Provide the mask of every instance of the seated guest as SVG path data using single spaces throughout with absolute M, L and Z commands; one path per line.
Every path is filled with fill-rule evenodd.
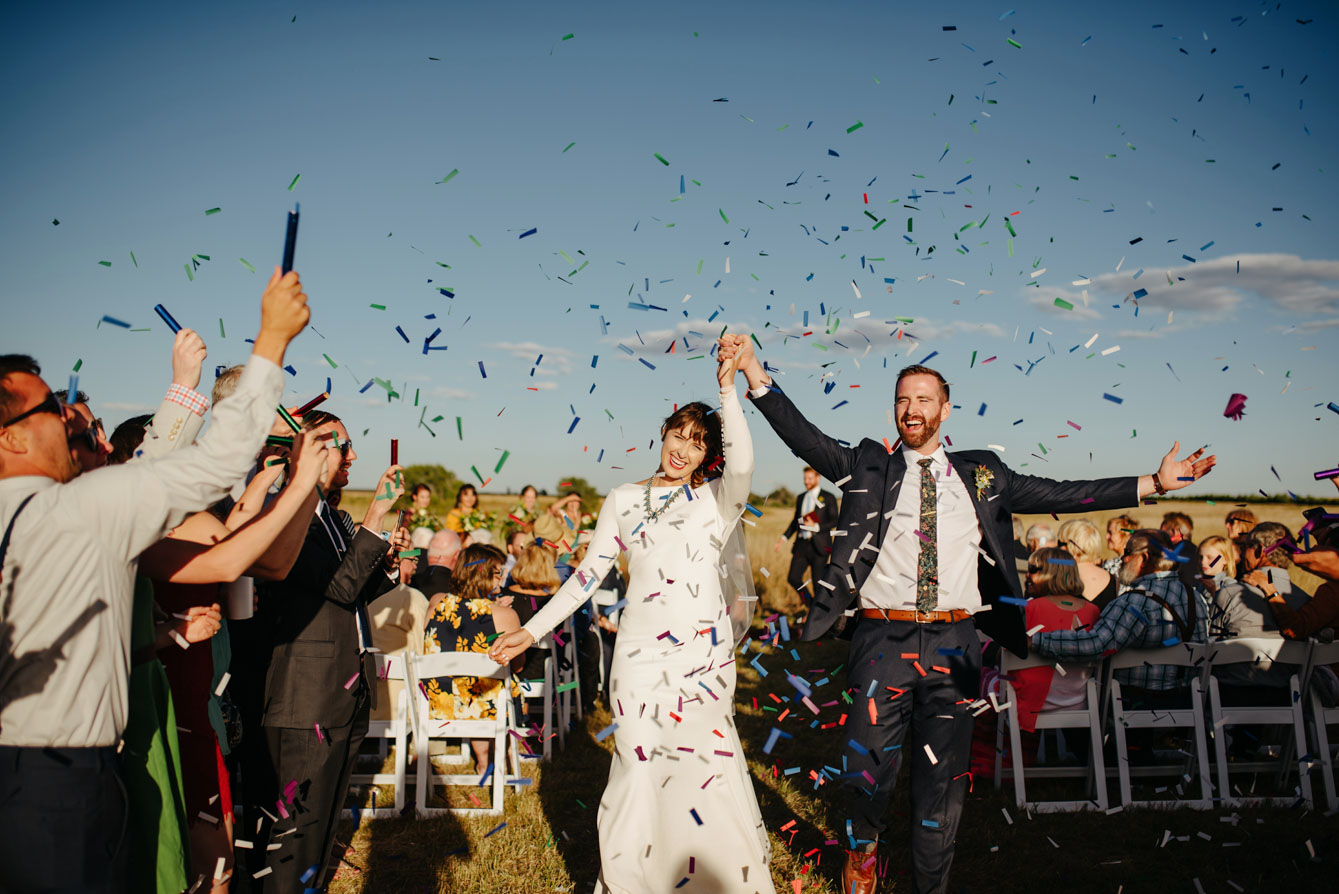
M 495 599 L 502 585 L 502 569 L 505 559 L 502 551 L 490 545 L 478 544 L 465 549 L 453 578 L 451 591 L 441 595 L 427 621 L 423 650 L 425 656 L 448 651 L 487 653 L 495 634 L 506 634 L 520 629 L 520 621 L 514 609 L 500 606 Z M 498 701 L 502 696 L 503 682 L 496 679 L 458 676 L 422 680 L 430 707 L 430 716 L 437 720 L 470 719 L 490 719 L 496 717 Z M 492 763 L 490 739 L 475 739 L 470 741 L 476 762 L 476 770 L 481 773 Z M 521 654 L 512 665 L 519 666 L 525 658 Z M 519 688 L 514 686 L 513 696 L 519 694 Z
M 1236 578 L 1237 568 L 1235 558 L 1237 551 L 1227 539 L 1214 534 L 1199 543 L 1200 569 L 1200 583 L 1212 599 L 1212 595 L 1226 583 Z
M 464 484 L 459 489 L 457 493 L 454 506 L 448 513 L 445 520 L 445 528 L 463 535 L 466 531 L 463 520 L 465 516 L 474 511 L 477 506 L 478 499 L 477 492 L 474 486 L 470 484 Z
M 1195 588 L 1200 567 L 1197 550 L 1193 540 L 1193 521 L 1186 513 L 1172 511 L 1164 514 L 1161 524 L 1161 530 L 1168 535 L 1174 547 L 1172 557 L 1177 560 L 1177 575 L 1188 588 Z
M 1095 660 L 1110 652 L 1130 648 L 1157 648 L 1169 641 L 1207 642 L 1208 632 L 1208 611 L 1198 595 L 1192 595 L 1177 578 L 1171 539 L 1162 531 L 1146 529 L 1132 533 L 1126 543 L 1119 580 L 1130 588 L 1110 602 L 1088 629 L 1037 633 L 1032 638 L 1032 650 L 1060 658 Z M 1175 665 L 1147 665 L 1115 671 L 1125 696 L 1140 706 L 1165 707 L 1181 704 L 1189 677 L 1193 671 Z
M 1113 553 L 1113 557 L 1103 561 L 1102 568 L 1118 578 L 1119 589 L 1119 570 L 1122 563 L 1122 557 L 1125 543 L 1132 532 L 1140 528 L 1138 521 L 1129 515 L 1122 514 L 1113 517 L 1108 520 L 1106 528 L 1106 538 L 1107 548 Z
M 430 602 L 427 614 L 431 614 L 440 595 L 450 590 L 453 570 L 456 565 L 462 549 L 462 541 L 460 535 L 448 529 L 444 529 L 434 534 L 427 547 L 426 562 L 415 575 L 414 585 Z
M 1234 561 L 1237 566 L 1241 565 L 1240 547 L 1239 542 L 1242 537 L 1250 532 L 1258 523 L 1258 518 L 1249 508 L 1239 507 L 1229 512 L 1225 518 L 1224 525 L 1227 539 L 1230 543 Z
M 1041 547 L 1056 546 L 1054 533 L 1048 525 L 1042 524 L 1034 524 L 1027 529 L 1024 540 L 1029 556 Z
M 1025 611 L 1026 629 L 1032 630 L 1041 624 L 1043 631 L 1069 631 L 1089 628 L 1100 615 L 1099 609 L 1080 594 L 1083 586 L 1075 559 L 1062 548 L 1042 548 L 1029 558 L 1027 594 L 1029 598 Z M 1068 668 L 1062 677 L 1053 666 L 1021 669 L 1013 672 L 1013 684 L 1017 701 L 1020 729 L 1033 732 L 1037 714 L 1042 710 L 1074 708 L 1085 704 L 1086 682 L 1093 672 L 1091 666 L 1079 664 Z
M 1101 610 L 1118 594 L 1118 585 L 1115 576 L 1096 563 L 1101 546 L 1101 538 L 1097 527 L 1087 519 L 1072 519 L 1061 525 L 1057 535 L 1060 548 L 1066 550 L 1075 561 L 1083 586 L 1081 595 Z
M 521 550 L 507 586 L 502 592 L 502 597 L 510 597 L 510 607 L 517 614 L 519 623 L 523 625 L 547 603 L 548 599 L 561 585 L 555 568 L 557 552 L 550 546 L 530 543 Z M 544 663 L 548 653 L 546 649 L 533 648 L 527 651 L 524 663 L 516 675 L 522 680 L 541 680 L 544 675 Z M 528 711 L 530 706 L 529 702 L 523 702 L 523 707 Z

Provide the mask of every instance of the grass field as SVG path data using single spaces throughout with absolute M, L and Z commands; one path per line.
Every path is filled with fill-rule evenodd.
M 1335 891 L 1339 819 L 1306 809 L 1126 811 L 1115 814 L 1023 815 L 987 781 L 975 783 L 959 833 L 951 890 L 994 892 L 1031 891 L 1056 883 L 1100 891 Z M 401 819 L 346 823 L 341 837 L 354 847 L 333 893 L 466 891 L 482 894 L 539 891 L 591 891 L 599 868 L 596 810 L 608 770 L 612 739 L 597 743 L 593 735 L 610 724 L 609 713 L 598 707 L 569 735 L 567 748 L 547 764 L 524 761 L 523 772 L 535 782 L 508 796 L 506 817 Z M 839 887 L 841 811 L 830 785 L 815 786 L 809 771 L 840 761 L 839 729 L 822 730 L 820 724 L 840 721 L 842 673 L 838 670 L 813 701 L 838 701 L 817 716 L 793 714 L 779 724 L 770 694 L 786 700 L 794 693 L 778 670 L 787 669 L 814 682 L 846 661 L 845 642 L 749 647 L 770 672 L 765 678 L 740 661 L 737 720 L 772 843 L 772 874 L 777 890 L 836 893 Z M 759 579 L 766 610 L 793 612 L 800 603 L 784 586 L 789 550 L 773 551 L 772 544 L 789 520 L 789 507 L 768 507 L 748 534 L 755 569 L 768 569 Z M 888 870 L 880 891 L 909 891 L 905 775 L 900 781 L 883 855 Z M 1229 507 L 1177 502 L 1195 521 L 1196 539 L 1222 531 L 1222 519 Z M 1298 526 L 1300 508 L 1284 504 L 1253 505 L 1260 518 Z M 792 734 L 768 755 L 761 752 L 769 730 L 778 724 Z M 514 498 L 484 494 L 484 509 L 506 511 Z M 1157 524 L 1164 507 L 1143 507 L 1134 514 L 1144 523 Z M 368 496 L 351 491 L 344 505 L 358 517 Z M 1108 513 L 1092 514 L 1100 528 Z M 457 790 L 453 804 L 467 796 Z

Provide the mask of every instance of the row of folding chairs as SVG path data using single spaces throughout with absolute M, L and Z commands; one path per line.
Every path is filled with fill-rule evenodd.
M 570 625 L 557 635 L 547 635 L 533 646 L 545 654 L 543 678 L 519 681 L 521 701 L 538 701 L 542 707 L 542 725 L 522 727 L 506 688 L 511 669 L 497 664 L 484 653 L 450 652 L 422 655 L 412 652 L 375 656 L 377 676 L 388 684 L 381 691 L 393 701 L 389 719 L 371 721 L 365 740 L 378 742 L 378 758 L 384 767 L 388 750 L 394 749 L 392 772 L 353 773 L 352 786 L 394 785 L 394 806 L 360 808 L 357 815 L 374 819 L 404 815 L 409 784 L 408 759 L 411 749 L 415 756 L 415 812 L 421 816 L 448 814 L 502 815 L 506 787 L 528 784 L 528 778 L 519 775 L 521 758 L 552 758 L 552 742 L 556 737 L 562 749 L 573 710 L 580 711 L 580 677 Z M 495 718 L 447 721 L 431 718 L 429 702 L 418 681 L 459 676 L 501 680 L 507 695 L 499 699 Z M 447 765 L 470 761 L 472 739 L 491 739 L 494 765 L 488 773 L 436 773 L 431 760 L 432 741 L 443 741 L 459 748 L 444 755 Z M 434 786 L 472 786 L 478 789 L 488 784 L 489 800 L 472 807 L 428 807 L 428 800 Z M 537 740 L 538 750 L 528 747 L 522 752 L 517 743 Z M 514 774 L 507 774 L 508 758 Z
M 1007 774 L 1013 777 L 1016 803 L 1040 813 L 1110 808 L 1104 747 L 1108 729 L 1113 738 L 1121 806 L 1186 806 L 1199 809 L 1269 803 L 1288 805 L 1300 800 L 1314 806 L 1311 770 L 1319 765 L 1328 804 L 1339 809 L 1332 753 L 1325 725 L 1339 723 L 1339 708 L 1326 708 L 1312 682 L 1317 667 L 1339 662 L 1339 643 L 1288 640 L 1278 636 L 1236 638 L 1205 644 L 1179 644 L 1157 649 L 1124 649 L 1091 666 L 1094 674 L 1087 679 L 1084 705 L 1072 709 L 1044 710 L 1036 718 L 1036 729 L 1086 731 L 1089 758 L 1086 766 L 1025 766 L 1012 673 L 1025 668 L 1053 666 L 1073 672 L 1084 665 L 1056 665 L 1055 659 L 1032 654 L 1023 660 L 1005 651 L 1001 661 L 1003 702 L 998 702 L 995 781 L 998 789 Z M 1224 706 L 1218 680 L 1211 672 L 1215 666 L 1247 664 L 1265 669 L 1276 663 L 1297 668 L 1289 678 L 1288 705 Z M 1146 665 L 1171 665 L 1189 669 L 1188 704 L 1173 708 L 1130 707 L 1114 672 Z M 1131 767 L 1126 732 L 1131 729 L 1189 730 L 1194 753 L 1184 752 L 1180 765 Z M 1228 761 L 1228 729 L 1244 725 L 1283 727 L 1288 731 L 1280 761 Z M 1040 801 L 1027 798 L 1026 779 L 1088 777 L 1090 798 Z M 1231 773 L 1277 772 L 1281 786 L 1297 771 L 1297 794 L 1279 797 L 1254 796 L 1231 786 Z M 1182 775 L 1174 788 L 1183 795 L 1186 784 L 1198 789 L 1198 794 L 1176 799 L 1134 799 L 1132 777 L 1170 774 Z M 1010 768 L 1003 765 L 1005 729 L 1009 737 Z M 1210 740 L 1213 744 L 1217 794 L 1211 781 Z M 1313 743 L 1308 749 L 1307 722 Z

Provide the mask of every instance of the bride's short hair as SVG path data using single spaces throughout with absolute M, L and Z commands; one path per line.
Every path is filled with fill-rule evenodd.
M 703 461 L 691 474 L 691 487 L 700 487 L 710 473 L 712 478 L 721 476 L 724 466 L 721 420 L 715 409 L 704 403 L 695 401 L 679 408 L 666 419 L 661 428 L 662 441 L 671 430 L 679 430 L 687 426 L 691 436 L 701 441 L 705 453 Z

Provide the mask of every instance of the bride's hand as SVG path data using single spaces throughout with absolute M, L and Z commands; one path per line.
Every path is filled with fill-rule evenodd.
M 735 373 L 739 370 L 752 354 L 752 346 L 747 337 L 739 335 L 726 335 L 718 339 L 718 365 L 717 372 L 719 385 L 723 390 L 731 387 Z
M 534 639 L 528 631 L 522 629 L 500 637 L 493 642 L 488 654 L 496 662 L 501 665 L 505 665 L 534 644 Z

